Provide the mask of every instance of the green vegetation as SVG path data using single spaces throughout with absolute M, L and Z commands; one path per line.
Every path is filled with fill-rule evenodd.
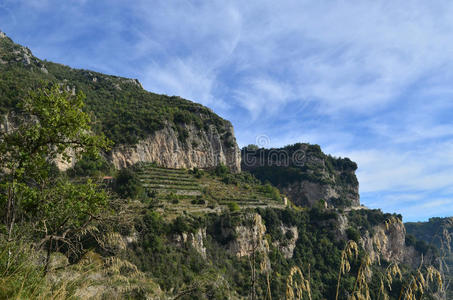
M 0 250 L 8 253 L 4 275 L 11 280 L 5 288 L 5 293 L 13 292 L 14 297 L 19 297 L 20 294 L 31 295 L 36 292 L 40 296 L 41 291 L 35 290 L 34 283 L 39 284 L 42 280 L 42 275 L 49 271 L 51 253 L 55 251 L 63 251 L 73 259 L 79 258 L 83 251 L 83 244 L 80 239 L 89 229 L 93 220 L 106 206 L 106 194 L 89 180 L 84 183 L 72 183 L 54 167 L 53 162 L 58 159 L 68 162 L 71 158 L 66 154 L 69 148 L 79 157 L 84 153 L 95 156 L 101 148 L 106 148 L 108 143 L 103 136 L 97 136 L 90 133 L 90 120 L 88 115 L 80 110 L 83 106 L 83 95 L 79 94 L 74 96 L 62 90 L 59 85 L 48 88 L 44 87 L 30 94 L 20 105 L 20 114 L 15 121 L 18 129 L 2 134 L 0 142 L 0 165 L 1 213 L 4 222 L 0 232 L 0 238 L 9 242 Z M 33 240 L 31 248 L 35 251 L 46 251 L 43 267 L 44 272 L 38 277 L 40 267 L 30 267 L 15 266 L 16 272 L 9 267 L 14 263 L 11 253 L 17 247 L 21 247 L 19 241 L 24 235 Z M 20 280 L 28 282 L 31 286 L 22 288 L 12 286 Z M 13 258 L 20 262 L 27 253 L 34 252 L 30 249 Z
M 242 149 L 242 168 L 248 171 L 265 184 L 267 182 L 274 186 L 278 187 L 280 191 L 286 194 L 293 203 L 300 206 L 310 206 L 319 199 L 313 199 L 313 194 L 323 194 L 328 198 L 329 190 L 334 190 L 338 196 L 332 197 L 325 199 L 328 205 L 332 205 L 338 208 L 343 208 L 358 204 L 359 200 L 358 189 L 358 182 L 355 173 L 357 165 L 348 158 L 335 158 L 322 152 L 319 145 L 314 145 L 298 143 L 277 149 L 260 149 L 253 145 L 251 145 Z M 309 189 L 317 190 L 313 193 L 309 193 Z
M 144 194 L 143 188 L 140 182 L 138 177 L 134 171 L 129 169 L 123 169 L 119 171 L 115 181 L 114 189 L 120 197 L 125 198 L 130 198 L 135 199 Z
M 196 168 L 191 170 L 160 168 L 150 163 L 140 163 L 132 167 L 120 171 L 113 185 L 113 189 L 119 197 L 137 199 L 154 207 L 161 210 L 166 219 L 172 219 L 181 214 L 203 215 L 207 213 L 213 213 L 224 209 L 236 211 L 247 208 L 271 206 L 280 208 L 284 206 L 280 193 L 277 189 L 269 184 L 263 185 L 249 173 L 245 172 L 237 174 L 231 172 L 223 164 L 212 170 L 200 170 Z M 132 189 L 129 182 L 133 182 L 136 192 L 128 194 L 120 191 Z M 129 180 L 118 180 L 122 172 L 128 175 Z
M 79 160 L 76 161 L 74 166 L 68 170 L 67 174 L 72 177 L 99 177 L 104 174 L 109 174 L 113 173 L 113 167 L 103 156 L 97 155 L 91 155 L 87 154 L 82 156 Z
M 319 145 L 315 145 L 296 143 L 298 144 L 290 145 L 277 149 L 259 149 L 253 145 L 247 147 L 242 149 L 242 154 L 246 161 L 254 161 L 257 163 L 252 166 L 245 165 L 243 167 L 253 173 L 256 177 L 262 181 L 269 180 L 273 185 L 282 187 L 292 183 L 305 180 L 316 183 L 327 184 L 336 184 L 341 186 L 350 185 L 357 186 L 358 182 L 354 173 L 358 166 L 348 158 L 335 158 L 322 152 Z
M 357 275 L 367 256 L 363 250 L 348 262 L 352 268 L 337 280 L 347 239 L 358 241 L 365 231 L 372 233 L 373 226 L 383 223 L 392 216 L 376 211 L 361 210 L 348 212 L 349 227 L 344 238 L 338 233 L 339 217 L 337 210 L 325 209 L 322 202 L 310 209 L 297 209 L 284 206 L 279 191 L 269 183 L 263 184 L 249 173 L 232 174 L 224 165 L 212 170 L 186 170 L 161 168 L 153 164 L 142 163 L 115 173 L 113 184 L 106 186 L 103 193 L 90 179 L 113 173 L 101 158 L 94 156 L 98 147 L 105 146 L 105 139 L 90 135 L 83 141 L 90 141 L 86 148 L 79 148 L 83 152 L 91 149 L 75 167 L 67 172 L 72 178 L 52 167 L 46 159 L 54 157 L 59 153 L 38 156 L 33 162 L 43 161 L 40 170 L 26 173 L 28 179 L 16 183 L 16 187 L 25 192 L 20 194 L 20 221 L 14 224 L 11 236 L 15 242 L 2 244 L 0 255 L 4 275 L 0 278 L 4 284 L 0 292 L 11 297 L 66 298 L 80 294 L 86 286 L 103 287 L 98 290 L 104 297 L 142 299 L 150 295 L 167 295 L 184 299 L 228 299 L 238 297 L 250 297 L 251 293 L 260 299 L 272 293 L 272 299 L 284 299 L 288 294 L 287 281 L 296 267 L 308 276 L 311 299 L 334 299 L 338 282 L 340 299 L 355 289 Z M 373 265 L 373 280 L 367 283 L 371 297 L 376 298 L 380 291 L 379 279 L 389 262 L 382 262 L 383 266 Z M 29 184 L 33 172 L 38 172 L 50 184 L 38 193 L 34 192 L 35 186 Z M 25 128 L 33 133 L 31 141 L 46 141 L 42 124 L 54 124 L 45 120 L 37 128 Z M 397 291 L 401 289 L 402 281 L 395 279 L 392 286 L 396 292 L 389 292 L 391 300 L 397 298 Z M 253 226 L 260 226 L 256 214 L 261 216 L 265 230 L 262 234 Z M 6 253 L 19 247 L 19 255 L 12 260 Z M 294 243 L 291 257 L 285 255 L 283 249 Z M 33 257 L 45 262 L 29 265 L 25 263 Z M 233 250 L 245 246 L 246 255 L 240 256 Z M 19 232 L 22 238 L 26 237 L 26 249 L 20 245 Z M 61 102 L 73 96 L 59 93 Z M 42 153 L 53 153 L 55 147 L 48 147 Z M 56 90 L 44 90 L 46 95 L 55 95 Z M 45 235 L 32 230 L 32 226 L 39 230 L 47 230 Z M 249 230 L 258 234 L 249 236 L 243 230 Z M 55 268 L 54 257 L 61 257 L 60 261 Z M 5 238 L 9 235 L 5 229 L 1 237 Z M 256 246 L 265 241 L 267 247 Z M 3 180 L 7 180 L 9 174 L 4 174 Z M 14 268 L 7 267 L 15 261 Z M 65 152 L 63 145 L 58 151 Z M 73 274 L 65 277 L 63 272 Z M 77 120 L 85 120 L 80 115 Z M 7 141 L 20 141 L 12 138 Z
M 398 214 L 394 214 L 384 213 L 379 209 L 372 210 L 370 209 L 364 209 L 360 210 L 352 210 L 347 213 L 349 222 L 351 222 L 356 225 L 353 227 L 360 229 L 362 235 L 367 231 L 373 233 L 373 227 L 380 224 L 384 224 L 387 219 L 394 217 L 402 221 L 402 216 Z

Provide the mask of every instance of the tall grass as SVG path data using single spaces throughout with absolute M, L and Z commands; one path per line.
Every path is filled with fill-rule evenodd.
M 0 299 L 62 299 L 65 297 L 60 297 L 58 291 L 53 291 L 52 287 L 45 278 L 44 273 L 44 264 L 38 264 L 39 257 L 26 243 L 20 242 L 12 242 L 2 241 L 0 248 Z
M 23 241 L 8 241 L 2 240 L 0 243 L 0 299 L 38 299 L 47 300 L 76 299 L 76 292 L 89 284 L 88 274 L 93 268 L 87 265 L 77 265 L 67 269 L 59 270 L 53 270 L 50 272 L 46 272 L 45 267 L 45 254 L 34 250 L 31 244 Z

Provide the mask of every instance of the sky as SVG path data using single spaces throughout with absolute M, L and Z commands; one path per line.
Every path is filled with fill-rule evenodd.
M 205 105 L 233 123 L 239 146 L 251 144 L 267 147 L 278 147 L 299 142 L 319 144 L 325 153 L 350 158 L 358 163 L 361 203 L 369 207 L 402 214 L 405 221 L 423 221 L 434 216 L 453 216 L 453 17 L 453 1 L 367 1 L 281 0 L 277 1 L 157 0 L 153 1 L 87 0 L 0 0 L 0 29 L 16 42 L 29 47 L 37 57 L 79 68 L 139 79 L 145 89 L 157 93 L 180 96 Z

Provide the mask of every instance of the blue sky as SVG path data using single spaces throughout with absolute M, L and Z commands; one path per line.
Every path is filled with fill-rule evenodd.
M 0 0 L 0 28 L 18 43 L 28 46 L 37 57 L 76 67 L 139 79 L 146 89 L 154 92 L 180 96 L 206 105 L 233 123 L 240 146 L 255 143 L 258 137 L 263 146 L 281 146 L 297 142 L 317 143 L 328 153 L 338 156 L 347 156 L 357 162 L 362 203 L 370 207 L 403 214 L 405 221 L 424 220 L 433 216 L 453 216 L 453 8 L 453 3 L 449 1 L 271 1 L 195 1 L 43 0 Z

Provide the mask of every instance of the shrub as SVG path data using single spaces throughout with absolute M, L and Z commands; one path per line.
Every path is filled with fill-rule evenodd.
M 415 249 L 419 252 L 423 254 L 425 254 L 427 253 L 429 249 L 429 244 L 422 240 L 417 240 L 415 244 Z
M 214 172 L 217 176 L 221 176 L 225 175 L 230 172 L 229 171 L 228 167 L 221 163 L 215 168 Z
M 125 198 L 130 198 L 134 199 L 142 195 L 144 191 L 139 180 L 138 179 L 136 173 L 130 169 L 123 169 L 119 171 L 115 182 L 114 189 L 120 197 Z
M 228 207 L 231 212 L 235 212 L 240 210 L 240 206 L 235 202 L 229 202 L 228 205 Z
M 103 156 L 96 157 L 92 155 L 84 155 L 81 159 L 76 162 L 73 168 L 72 168 L 67 171 L 69 176 L 73 177 L 78 176 L 94 176 L 101 173 L 106 174 L 110 173 L 112 167 Z
M 206 203 L 205 200 L 201 199 L 193 199 L 191 202 L 192 204 L 197 205 L 197 204 L 200 205 L 204 205 Z
M 360 239 L 360 235 L 359 231 L 355 228 L 351 227 L 349 227 L 346 231 L 347 236 L 349 240 L 352 240 L 358 243 Z

